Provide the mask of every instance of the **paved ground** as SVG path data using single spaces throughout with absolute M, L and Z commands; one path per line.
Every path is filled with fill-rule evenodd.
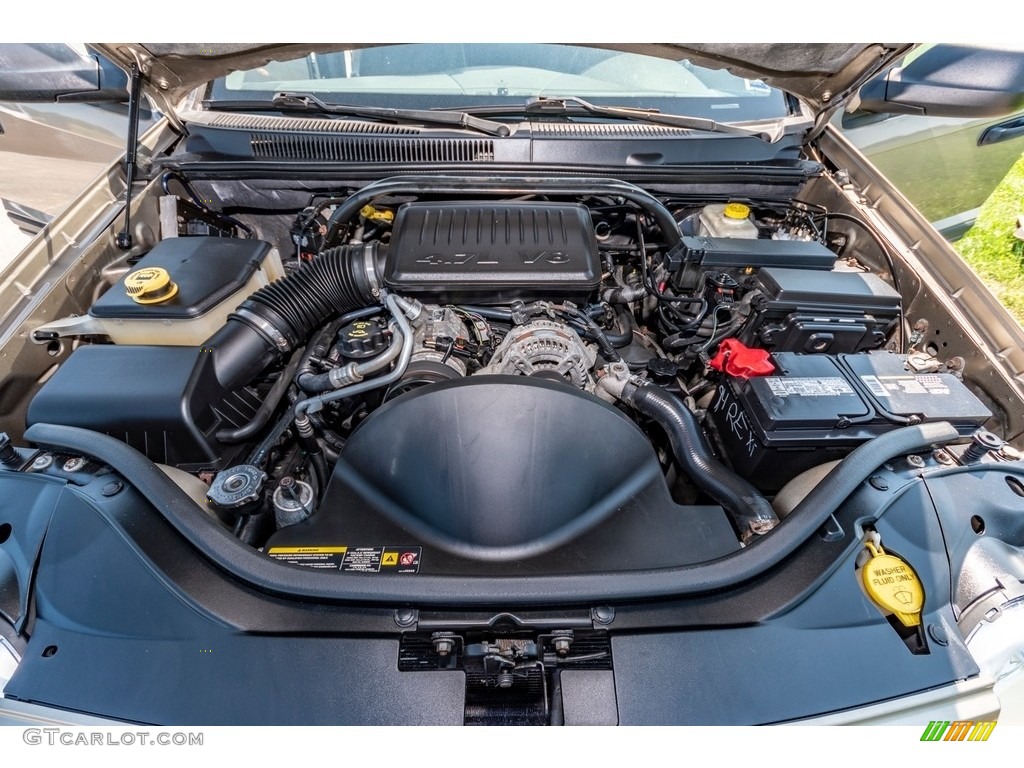
M 0 197 L 29 206 L 50 214 L 57 214 L 105 168 L 106 164 L 31 156 L 16 153 L 0 151 Z M 0 207 L 0 270 L 29 242 L 29 237 L 19 231 Z
M 9 262 L 29 241 L 29 237 L 20 231 L 9 219 L 6 215 L 0 214 L 0 272 Z

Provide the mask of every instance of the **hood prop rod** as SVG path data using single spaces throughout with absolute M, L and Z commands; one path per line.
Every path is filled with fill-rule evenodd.
M 124 228 L 117 236 L 116 243 L 119 248 L 126 251 L 131 249 L 133 245 L 130 223 L 131 215 L 132 193 L 137 162 L 137 154 L 141 74 L 137 63 L 133 63 L 131 67 L 129 93 L 129 112 L 127 145 L 124 163 L 126 178 L 126 200 Z

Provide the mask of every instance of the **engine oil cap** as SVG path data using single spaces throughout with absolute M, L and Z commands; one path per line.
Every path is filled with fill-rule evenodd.
M 887 553 L 878 545 L 871 541 L 866 541 L 865 545 L 871 556 L 861 569 L 862 584 L 869 598 L 884 612 L 893 614 L 906 627 L 920 626 L 924 597 L 923 585 L 913 568 L 901 558 Z
M 146 267 L 126 275 L 124 282 L 126 295 L 138 304 L 158 304 L 169 300 L 178 294 L 178 287 L 171 279 L 167 270 L 160 267 Z
M 339 354 L 348 359 L 365 359 L 374 356 L 388 347 L 388 340 L 385 336 L 383 327 L 375 320 L 355 320 L 338 331 L 338 341 L 336 345 Z

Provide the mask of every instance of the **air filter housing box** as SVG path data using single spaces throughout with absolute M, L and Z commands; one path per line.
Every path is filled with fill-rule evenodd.
M 94 344 L 77 348 L 31 400 L 27 416 L 27 424 L 48 423 L 84 428 L 116 437 L 146 455 L 151 461 L 197 472 L 228 467 L 245 446 L 221 444 L 216 437 L 217 430 L 238 428 L 253 419 L 262 401 L 251 388 L 228 393 L 217 381 L 210 354 L 203 347 Z
M 585 206 L 573 204 L 517 202 L 457 203 L 409 203 L 397 211 L 384 277 L 385 285 L 404 296 L 429 296 L 432 302 L 501 304 L 515 300 L 548 299 L 583 303 L 599 287 L 601 275 L 600 259 L 589 213 Z

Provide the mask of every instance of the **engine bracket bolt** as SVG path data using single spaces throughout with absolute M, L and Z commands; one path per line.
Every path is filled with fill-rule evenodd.
M 455 649 L 455 637 L 450 633 L 435 633 L 432 637 L 432 641 L 435 652 L 440 656 L 445 657 L 449 656 Z
M 63 471 L 71 473 L 81 470 L 87 463 L 85 458 L 81 457 L 74 457 L 66 461 L 63 466 Z
M 34 459 L 31 465 L 31 468 L 38 471 L 45 470 L 53 464 L 53 457 L 49 454 L 41 454 Z

